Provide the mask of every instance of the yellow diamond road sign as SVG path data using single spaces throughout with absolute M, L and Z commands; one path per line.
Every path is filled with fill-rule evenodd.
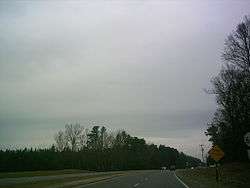
M 212 147 L 209 151 L 210 152 L 208 152 L 211 157 L 212 158 L 217 162 L 218 161 L 222 158 L 224 157 L 224 152 L 219 148 L 220 147 L 216 145 Z

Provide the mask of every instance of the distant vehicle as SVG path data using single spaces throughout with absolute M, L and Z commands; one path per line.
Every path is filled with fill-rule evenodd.
M 161 171 L 166 171 L 167 169 L 167 167 L 161 167 Z
M 170 168 L 171 171 L 174 171 L 176 169 L 175 165 L 171 165 Z

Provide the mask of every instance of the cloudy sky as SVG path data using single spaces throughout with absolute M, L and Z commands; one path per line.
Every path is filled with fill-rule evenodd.
M 124 129 L 133 135 L 143 137 L 149 142 L 169 145 L 194 156 L 200 157 L 199 144 L 204 144 L 209 147 L 204 131 L 216 108 L 214 97 L 205 93 L 204 89 L 211 88 L 210 78 L 216 75 L 221 67 L 220 56 L 225 38 L 245 15 L 249 13 L 250 1 L 185 1 L 177 0 L 165 1 L 133 0 L 101 1 L 82 1 L 21 1 L 9 3 L 5 0 L 0 2 L 0 148 L 31 146 L 45 146 L 53 143 L 53 135 L 67 123 L 78 122 L 88 127 L 93 124 L 106 125 L 110 130 Z

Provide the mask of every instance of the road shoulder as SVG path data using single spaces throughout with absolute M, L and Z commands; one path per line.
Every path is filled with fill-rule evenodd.
M 223 165 L 219 168 L 221 176 L 220 180 L 217 184 L 215 174 L 215 168 L 211 167 L 205 167 L 201 168 L 191 169 L 176 170 L 176 175 L 186 184 L 190 187 L 195 188 L 209 188 L 213 187 L 228 188 L 236 188 L 234 187 L 241 188 L 250 187 L 250 163 L 233 163 L 231 164 L 227 164 Z
M 189 186 L 179 178 L 176 174 L 176 172 L 174 172 L 174 175 L 177 180 L 186 188 L 189 188 Z

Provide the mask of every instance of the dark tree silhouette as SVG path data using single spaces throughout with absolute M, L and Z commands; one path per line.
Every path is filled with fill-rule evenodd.
M 87 136 L 87 141 L 82 142 L 82 146 L 80 136 L 83 132 L 79 133 L 79 130 L 85 130 L 84 133 L 87 133 L 86 129 L 79 125 L 70 125 L 65 127 L 65 131 L 59 131 L 55 137 L 56 145 L 48 149 L 29 149 L 0 151 L 0 172 L 11 171 L 38 170 L 45 170 L 66 169 L 68 168 L 92 170 L 97 171 L 120 170 L 145 169 L 158 169 L 162 166 L 170 167 L 170 165 L 177 165 L 178 168 L 185 168 L 187 162 L 193 166 L 196 166 L 200 164 L 200 160 L 186 155 L 182 153 L 180 154 L 176 149 L 168 147 L 162 145 L 158 147 L 152 144 L 148 145 L 143 138 L 134 137 L 123 131 L 119 131 L 116 133 L 108 132 L 105 127 L 94 126 Z M 70 134 L 73 138 L 68 139 Z
M 217 77 L 212 80 L 213 88 L 211 91 L 212 94 L 215 94 L 218 107 L 213 119 L 207 130 L 206 135 L 210 136 L 210 141 L 221 146 L 226 154 L 226 160 L 233 161 L 241 161 L 247 159 L 246 148 L 243 139 L 244 134 L 250 130 L 250 54 L 250 23 L 249 18 L 245 17 L 244 21 L 238 25 L 235 31 L 230 34 L 226 40 L 224 53 L 221 55 L 224 62 L 224 66 Z

